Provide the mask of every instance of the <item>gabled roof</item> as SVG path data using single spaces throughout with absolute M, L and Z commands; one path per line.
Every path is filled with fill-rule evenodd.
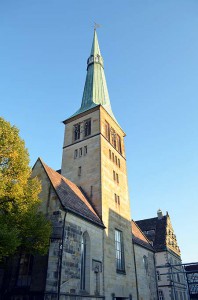
M 132 220 L 131 222 L 132 232 L 132 238 L 134 243 L 144 247 L 152 251 L 154 251 L 154 249 L 150 243 L 149 241 L 141 230 L 138 226 L 135 221 Z
M 168 216 L 163 216 L 161 219 L 155 218 L 146 219 L 137 221 L 136 222 L 139 227 L 145 234 L 146 231 L 146 235 L 149 240 L 153 242 L 153 246 L 157 252 L 158 251 L 166 250 L 166 228 L 167 222 L 166 217 Z
M 104 227 L 104 226 L 101 220 L 90 203 L 79 188 L 72 182 L 48 166 L 40 159 L 39 159 L 57 195 L 61 203 L 65 209 L 77 215 L 102 227 Z
M 169 251 L 180 256 L 180 250 L 178 246 L 176 236 L 172 227 L 169 214 L 168 215 L 168 211 L 164 217 L 160 208 L 157 213 L 158 217 L 136 221 L 137 224 L 149 240 L 153 242 L 153 246 L 154 248 L 157 252 L 164 251 Z

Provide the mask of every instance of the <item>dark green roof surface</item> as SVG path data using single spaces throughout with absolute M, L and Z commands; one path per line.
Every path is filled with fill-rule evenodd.
M 113 118 L 117 122 L 113 114 L 111 107 L 107 86 L 105 76 L 103 64 L 103 59 L 101 55 L 97 35 L 96 30 L 94 30 L 94 36 L 90 55 L 87 61 L 87 72 L 82 101 L 80 109 L 74 114 L 71 117 L 75 116 L 90 109 L 99 105 L 102 105 L 105 109 Z

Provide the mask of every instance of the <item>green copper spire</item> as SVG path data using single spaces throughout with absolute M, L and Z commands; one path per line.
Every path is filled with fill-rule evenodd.
M 94 36 L 90 55 L 87 61 L 87 72 L 82 101 L 80 109 L 76 112 L 73 116 L 77 115 L 94 107 L 100 105 L 102 105 L 111 116 L 115 119 L 112 111 L 106 82 L 104 71 L 103 63 L 103 59 L 101 55 L 97 35 L 96 30 L 94 30 Z

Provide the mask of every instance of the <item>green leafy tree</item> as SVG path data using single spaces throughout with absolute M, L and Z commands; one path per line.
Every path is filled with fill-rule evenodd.
M 2 118 L 0 118 L 0 260 L 5 257 L 10 255 L 21 249 L 26 252 L 43 254 L 47 251 L 51 229 L 51 225 L 42 212 L 39 211 L 40 200 L 38 196 L 41 190 L 41 185 L 37 178 L 31 178 L 31 169 L 29 166 L 29 155 L 24 142 L 20 137 L 18 129 Z

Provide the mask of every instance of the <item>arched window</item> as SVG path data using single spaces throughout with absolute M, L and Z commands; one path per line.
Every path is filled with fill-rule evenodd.
M 81 272 L 80 285 L 80 289 L 83 291 L 89 292 L 90 284 L 89 285 L 90 277 L 90 240 L 89 236 L 87 232 L 84 232 L 82 236 L 81 243 Z

